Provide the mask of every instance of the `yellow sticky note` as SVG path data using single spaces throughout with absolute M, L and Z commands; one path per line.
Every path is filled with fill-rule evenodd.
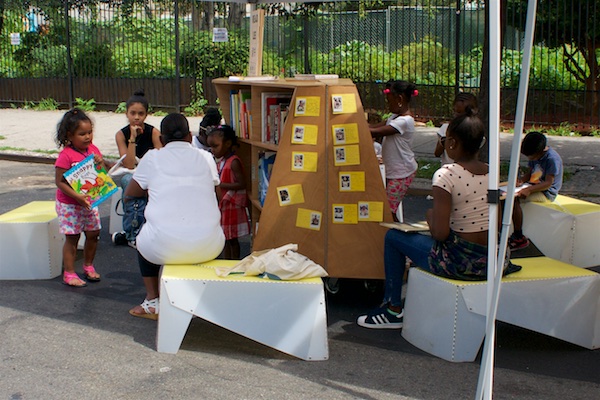
M 297 213 L 296 225 L 297 227 L 309 229 L 319 231 L 321 227 L 322 213 L 318 211 L 301 208 L 298 208 Z
M 305 125 L 293 124 L 292 128 L 291 143 L 294 144 L 302 144 L 315 145 L 317 144 L 318 126 L 316 125 Z
M 332 125 L 333 144 L 336 145 L 348 144 L 359 143 L 358 125 L 355 122 L 350 124 L 346 124 Z
M 358 145 L 351 145 L 347 146 L 334 146 L 334 166 L 355 165 L 360 165 L 360 154 Z
M 357 106 L 356 102 L 355 95 L 351 93 L 352 94 L 333 94 L 331 98 L 332 98 L 332 110 L 333 114 L 342 114 L 357 113 Z
M 364 171 L 345 171 L 343 172 L 339 172 L 339 191 L 344 192 L 365 191 L 365 175 Z
M 362 201 L 358 203 L 358 221 L 364 221 L 383 222 L 383 211 L 384 207 L 383 202 L 376 202 Z
M 278 197 L 280 206 L 286 206 L 288 205 L 304 203 L 304 197 L 302 187 L 300 184 L 295 184 L 291 185 L 278 187 L 277 188 Z
M 357 204 L 333 204 L 332 207 L 333 224 L 358 224 L 357 215 Z
M 320 96 L 307 96 L 305 97 L 297 97 L 295 102 L 294 109 L 294 116 L 320 116 Z
M 317 172 L 317 168 L 318 152 L 292 152 L 291 171 Z

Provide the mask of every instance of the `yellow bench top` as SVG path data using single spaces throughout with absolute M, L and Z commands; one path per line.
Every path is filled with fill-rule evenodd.
M 522 266 L 522 270 L 505 276 L 502 280 L 505 283 L 529 280 L 541 280 L 567 278 L 590 277 L 595 277 L 600 276 L 600 274 L 588 269 L 577 267 L 567 263 L 547 257 L 529 257 L 525 258 L 511 259 L 514 264 Z M 446 278 L 435 276 L 439 278 L 455 285 L 460 286 L 475 284 L 486 284 L 486 281 L 466 281 Z
M 34 201 L 0 215 L 0 223 L 37 223 L 48 222 L 57 217 L 55 209 L 55 201 Z
M 543 203 L 534 203 L 537 205 L 545 207 L 556 210 L 561 212 L 570 214 L 575 215 L 579 215 L 600 212 L 600 204 L 597 204 L 577 199 L 562 195 L 558 195 L 553 202 Z
M 246 276 L 239 274 L 232 274 L 225 277 L 221 277 L 216 274 L 215 268 L 231 268 L 237 264 L 240 260 L 224 260 L 218 259 L 203 263 L 192 265 L 164 265 L 161 276 L 163 280 L 171 279 L 184 280 L 201 280 L 224 281 L 239 281 L 261 283 L 291 283 L 314 284 L 322 284 L 321 278 L 310 278 L 292 281 L 286 280 L 276 280 L 251 276 Z

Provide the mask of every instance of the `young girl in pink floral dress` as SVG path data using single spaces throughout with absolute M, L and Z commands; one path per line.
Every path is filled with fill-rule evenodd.
M 95 164 L 103 164 L 107 169 L 114 163 L 104 162 L 100 151 L 93 143 L 93 126 L 91 120 L 82 110 L 75 108 L 65 113 L 58 126 L 57 131 L 56 142 L 62 149 L 55 163 L 55 182 L 57 186 L 56 197 L 56 210 L 59 222 L 60 233 L 65 235 L 66 239 L 63 248 L 63 283 L 75 287 L 86 287 L 86 282 L 79 277 L 75 271 L 75 262 L 80 234 L 84 233 L 86 238 L 83 253 L 83 270 L 86 280 L 90 282 L 100 281 L 100 276 L 96 271 L 93 264 L 99 235 L 101 227 L 98 207 L 92 207 L 86 195 L 78 193 L 68 184 L 63 175 L 67 171 L 93 153 Z

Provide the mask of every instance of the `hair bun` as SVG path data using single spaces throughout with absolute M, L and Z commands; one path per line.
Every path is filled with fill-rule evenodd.
M 174 131 L 172 135 L 174 137 L 172 138 L 181 139 L 186 135 L 183 134 L 181 130 L 178 129 Z
M 145 95 L 144 89 L 141 89 L 141 88 L 137 90 L 132 94 L 135 96 L 139 96 L 144 97 Z
M 464 112 L 467 116 L 472 117 L 477 115 L 477 109 L 468 104 L 465 106 L 465 110 Z

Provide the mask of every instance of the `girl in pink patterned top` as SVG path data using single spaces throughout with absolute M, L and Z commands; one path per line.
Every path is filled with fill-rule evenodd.
M 222 125 L 209 130 L 207 141 L 216 160 L 221 182 L 218 189 L 219 205 L 221 212 L 221 224 L 226 238 L 226 242 L 223 255 L 225 259 L 240 259 L 240 246 L 238 238 L 250 233 L 250 228 L 247 211 L 247 204 L 248 200 L 244 175 L 241 160 L 234 152 L 234 148 L 237 144 L 237 138 L 233 129 L 227 125 Z
M 103 164 L 108 170 L 112 164 L 103 160 L 100 150 L 92 143 L 93 137 L 93 128 L 91 120 L 82 110 L 75 108 L 65 113 L 57 128 L 56 142 L 62 149 L 55 163 L 55 182 L 57 186 L 56 197 L 56 210 L 59 222 L 60 233 L 65 235 L 66 239 L 63 248 L 63 282 L 67 285 L 75 287 L 82 287 L 87 285 L 75 272 L 74 262 L 76 258 L 77 246 L 81 232 L 85 233 L 84 259 L 83 266 L 84 275 L 87 281 L 94 282 L 100 281 L 100 276 L 95 270 L 93 265 L 99 234 L 101 228 L 98 207 L 91 207 L 88 197 L 77 192 L 68 184 L 63 175 L 68 170 L 93 153 L 95 164 Z

